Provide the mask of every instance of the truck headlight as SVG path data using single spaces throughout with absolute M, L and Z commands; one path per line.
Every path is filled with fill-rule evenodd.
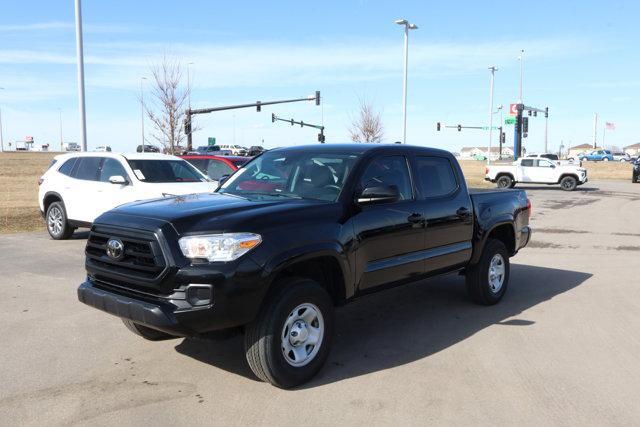
M 206 259 L 211 262 L 226 262 L 235 260 L 260 244 L 262 240 L 260 235 L 251 233 L 224 233 L 220 234 L 189 236 L 179 238 L 179 245 L 181 250 L 185 257 L 192 259 Z

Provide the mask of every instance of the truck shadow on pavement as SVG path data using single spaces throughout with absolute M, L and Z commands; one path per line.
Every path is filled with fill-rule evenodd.
M 487 307 L 475 305 L 467 297 L 463 278 L 456 275 L 435 278 L 371 295 L 336 311 L 336 332 L 330 356 L 324 368 L 312 381 L 300 388 L 311 388 L 403 365 L 429 356 L 456 344 L 489 326 L 498 324 L 508 327 L 526 327 L 535 323 L 532 319 L 518 317 L 524 311 L 578 286 L 591 277 L 590 273 L 516 264 L 512 264 L 510 283 L 506 296 L 498 305 Z M 178 352 L 219 368 L 255 380 L 244 359 L 242 335 L 221 341 L 187 338 L 175 347 Z

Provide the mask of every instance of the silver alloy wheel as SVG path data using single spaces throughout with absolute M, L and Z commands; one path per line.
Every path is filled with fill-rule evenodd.
M 57 236 L 57 235 L 61 234 L 63 226 L 63 216 L 62 212 L 59 207 L 55 206 L 49 210 L 47 221 L 48 228 L 51 233 Z
M 281 335 L 281 347 L 283 355 L 288 364 L 294 367 L 301 367 L 306 365 L 312 361 L 316 356 L 323 342 L 324 330 L 324 320 L 321 311 L 316 305 L 309 303 L 304 303 L 292 310 L 285 321 Z
M 505 276 L 505 262 L 501 254 L 495 254 L 492 258 L 490 262 L 488 273 L 488 277 L 489 287 L 492 293 L 498 293 L 501 289 L 503 285 Z

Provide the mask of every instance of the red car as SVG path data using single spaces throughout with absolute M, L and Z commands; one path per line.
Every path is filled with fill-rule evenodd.
M 182 156 L 178 156 L 190 163 L 212 180 L 219 181 L 222 176 L 232 174 L 250 160 L 252 159 L 252 157 L 230 156 L 198 155 L 186 155 Z

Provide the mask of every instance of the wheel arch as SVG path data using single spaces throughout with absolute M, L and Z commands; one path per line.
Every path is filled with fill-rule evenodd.
M 47 211 L 49 206 L 53 203 L 57 201 L 61 202 L 64 204 L 62 197 L 59 193 L 52 191 L 46 192 L 43 198 L 43 207 L 44 211 L 43 214 L 46 214 Z
M 560 176 L 558 179 L 557 183 L 559 183 L 566 177 L 571 177 L 575 179 L 579 184 L 580 180 L 577 174 L 569 172 L 568 172 L 560 175 Z
M 476 265 L 479 261 L 487 242 L 491 239 L 495 238 L 503 242 L 510 256 L 516 253 L 515 231 L 513 218 L 503 218 L 498 220 L 481 232 L 481 237 L 478 244 L 475 246 L 470 263 Z

